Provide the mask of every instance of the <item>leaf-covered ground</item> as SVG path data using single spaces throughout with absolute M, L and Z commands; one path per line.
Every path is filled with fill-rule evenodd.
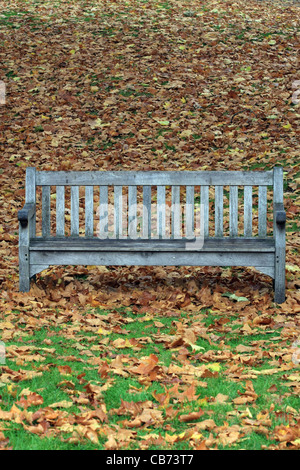
M 299 449 L 299 302 L 299 92 L 299 5 L 289 2 L 152 0 L 154 1 L 0 1 L 0 79 L 7 85 L 6 105 L 0 105 L 0 182 L 1 186 L 0 245 L 0 331 L 6 354 L 0 377 L 0 448 L 11 449 Z M 284 169 L 287 222 L 287 300 L 281 306 L 273 303 L 272 280 L 251 268 L 91 267 L 56 267 L 39 274 L 29 293 L 18 293 L 18 235 L 17 212 L 23 205 L 25 167 L 34 165 L 40 170 L 149 170 L 270 169 L 281 163 Z

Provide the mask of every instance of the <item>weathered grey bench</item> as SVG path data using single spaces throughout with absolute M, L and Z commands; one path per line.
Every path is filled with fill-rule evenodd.
M 26 168 L 26 195 L 24 207 L 18 212 L 19 228 L 19 267 L 20 291 L 29 291 L 31 277 L 52 265 L 136 265 L 211 266 L 251 266 L 274 279 L 275 294 L 274 301 L 281 304 L 285 299 L 285 227 L 286 217 L 283 204 L 283 168 L 276 167 L 269 171 L 169 171 L 165 172 L 147 171 L 143 172 L 121 171 L 112 172 L 94 171 L 88 172 L 38 171 L 34 168 Z M 37 220 L 41 225 L 41 235 L 37 235 Z M 269 212 L 268 205 L 273 193 L 273 206 Z M 69 233 L 66 221 L 70 222 Z M 37 219 L 38 207 L 41 214 Z M 56 218 L 51 216 L 56 210 Z

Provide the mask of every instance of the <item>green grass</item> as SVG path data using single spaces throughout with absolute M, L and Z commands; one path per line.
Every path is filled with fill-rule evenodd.
M 110 332 L 104 335 L 99 332 L 99 327 L 87 326 L 83 317 L 80 328 L 75 324 L 67 323 L 55 328 L 50 326 L 38 328 L 26 336 L 26 325 L 19 328 L 19 336 L 5 346 L 34 346 L 30 354 L 39 354 L 46 359 L 42 361 L 26 361 L 25 353 L 21 367 L 14 357 L 7 357 L 6 366 L 13 370 L 32 370 L 43 374 L 28 380 L 1 384 L 1 411 L 9 411 L 14 406 L 22 407 L 18 402 L 26 389 L 41 395 L 44 400 L 43 405 L 31 405 L 27 410 L 34 413 L 60 402 L 69 402 L 71 406 L 62 410 L 66 416 L 76 417 L 85 410 L 92 410 L 97 406 L 96 401 L 80 405 L 76 404 L 76 399 L 86 392 L 86 387 L 90 385 L 103 388 L 97 400 L 105 404 L 109 419 L 109 426 L 122 429 L 122 422 L 132 419 L 130 414 L 119 415 L 115 413 L 123 402 L 149 402 L 162 411 L 163 423 L 151 426 L 151 432 L 162 435 L 180 435 L 188 431 L 189 425 L 179 420 L 178 416 L 202 409 L 204 413 L 200 420 L 212 418 L 217 426 L 222 427 L 226 421 L 230 427 L 235 424 L 242 425 L 237 412 L 248 411 L 254 418 L 261 412 L 274 408 L 270 432 L 276 425 L 285 424 L 284 418 L 276 418 L 276 412 L 291 407 L 295 409 L 299 406 L 299 397 L 287 395 L 287 388 L 284 384 L 284 372 L 272 375 L 257 375 L 252 381 L 257 398 L 254 403 L 236 406 L 233 400 L 245 391 L 247 380 L 232 380 L 227 374 L 228 368 L 235 360 L 198 361 L 204 352 L 219 353 L 219 344 L 212 345 L 204 338 L 198 338 L 196 344 L 199 348 L 195 351 L 188 345 L 190 364 L 196 368 L 208 363 L 219 364 L 218 373 L 214 376 L 198 379 L 207 383 L 206 387 L 196 386 L 196 398 L 192 400 L 179 401 L 177 396 L 171 397 L 168 404 L 178 411 L 178 415 L 170 419 L 166 414 L 167 406 L 160 406 L 155 398 L 156 394 L 163 394 L 178 382 L 175 375 L 173 381 L 162 382 L 158 379 L 144 384 L 140 382 L 141 376 L 129 374 L 126 378 L 109 368 L 106 378 L 99 375 L 99 362 L 93 366 L 93 360 L 98 357 L 100 363 L 111 364 L 118 355 L 130 364 L 132 357 L 138 364 L 141 357 L 149 357 L 152 353 L 159 358 L 158 365 L 166 369 L 173 364 L 184 367 L 178 360 L 179 348 L 171 349 L 166 347 L 167 343 L 159 341 L 158 331 L 174 339 L 177 333 L 177 322 L 193 326 L 193 317 L 184 311 L 180 317 L 168 317 L 158 316 L 152 319 L 131 311 L 129 308 L 121 308 L 116 312 L 95 310 Z M 62 431 L 53 436 L 36 436 L 26 429 L 30 424 L 25 421 L 21 423 L 5 423 L 7 427 L 5 433 L 14 449 L 71 449 L 82 448 L 89 449 L 104 448 L 106 438 L 100 433 L 98 445 L 83 437 L 79 442 L 68 442 L 73 433 Z M 280 329 L 267 336 L 259 333 L 244 337 L 240 335 L 241 322 L 238 314 L 226 316 L 229 321 L 224 325 L 230 330 L 226 334 L 226 347 L 235 354 L 235 348 L 240 345 L 251 346 L 260 342 L 266 342 L 265 347 L 261 347 L 261 351 L 268 351 L 268 346 L 280 338 Z M 220 449 L 234 448 L 257 449 L 271 444 L 268 436 L 257 434 L 255 428 L 233 445 L 219 445 Z M 261 372 L 272 367 L 269 356 L 260 355 L 252 365 L 243 364 L 245 371 L 253 369 Z M 225 316 L 212 314 L 207 308 L 198 313 L 203 315 L 203 326 L 210 327 Z M 134 338 L 138 341 L 149 338 L 149 342 L 144 341 L 141 349 L 132 347 L 128 342 L 128 347 L 120 348 L 114 347 L 114 341 L 120 339 L 129 341 Z M 126 333 L 114 333 L 110 325 L 113 315 L 125 320 L 123 327 Z M 128 448 L 139 448 L 139 441 L 145 433 L 144 428 L 137 428 L 137 438 Z M 177 441 L 170 447 L 175 450 L 188 449 L 188 441 Z M 226 403 L 216 403 L 215 398 L 221 393 L 227 396 Z M 107 338 L 107 344 L 103 347 L 99 346 L 99 340 Z M 186 386 L 179 374 L 180 390 Z M 201 431 L 204 438 L 208 438 L 211 431 Z M 59 366 L 69 366 L 67 375 L 64 369 L 59 370 Z M 276 392 L 268 391 L 276 383 Z M 160 321 L 159 327 L 155 326 L 154 321 Z M 160 448 L 155 446 L 148 447 L 151 450 Z

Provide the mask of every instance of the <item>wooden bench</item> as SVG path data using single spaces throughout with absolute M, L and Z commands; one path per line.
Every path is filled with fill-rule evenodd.
M 111 172 L 89 171 L 38 171 L 34 168 L 26 168 L 25 206 L 18 212 L 19 228 L 19 267 L 20 291 L 27 292 L 30 288 L 30 278 L 52 265 L 136 265 L 195 266 L 251 266 L 273 278 L 275 291 L 274 302 L 281 303 L 285 301 L 285 228 L 286 216 L 283 204 L 283 172 L 281 167 L 276 167 L 272 170 L 263 172 L 257 171 L 147 171 L 143 172 L 121 171 Z M 270 211 L 268 207 L 269 201 L 273 203 Z M 40 223 L 40 235 L 36 232 Z

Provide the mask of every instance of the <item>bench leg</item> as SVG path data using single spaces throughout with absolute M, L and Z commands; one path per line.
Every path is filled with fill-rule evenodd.
M 29 257 L 28 248 L 26 247 L 19 247 L 19 290 L 22 292 L 28 292 L 30 289 L 30 283 L 29 264 Z
M 275 272 L 274 287 L 275 291 L 274 298 L 274 302 L 280 304 L 285 302 L 285 248 L 277 248 L 275 255 Z

